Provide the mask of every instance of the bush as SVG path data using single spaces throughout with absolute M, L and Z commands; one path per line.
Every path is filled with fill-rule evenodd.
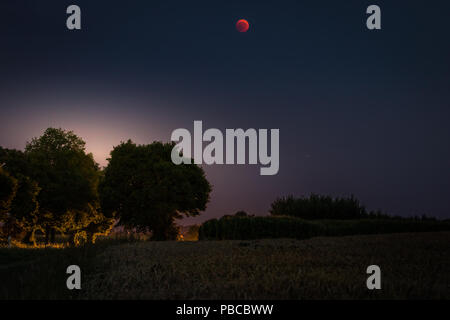
M 269 238 L 286 238 L 305 239 L 317 236 L 343 236 L 352 235 L 415 232 L 446 231 L 450 230 L 450 221 L 441 221 L 409 219 L 366 219 L 344 220 L 320 220 L 310 221 L 298 218 L 286 216 L 244 217 L 232 217 L 228 216 L 220 219 L 215 219 L 204 222 L 199 229 L 199 240 L 247 240 Z
M 291 238 L 304 239 L 322 234 L 324 228 L 319 224 L 291 217 L 284 216 L 274 217 L 238 217 L 228 217 L 217 220 L 218 219 L 209 220 L 202 224 L 199 230 L 199 240 L 214 239 L 220 240 L 231 239 L 235 239 L 246 240 L 262 238 Z

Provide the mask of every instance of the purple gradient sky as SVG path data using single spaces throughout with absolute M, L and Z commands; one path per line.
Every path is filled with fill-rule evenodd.
M 189 102 L 182 103 L 175 99 L 171 101 L 148 93 L 127 93 L 116 91 L 112 88 L 102 90 L 97 87 L 70 89 L 55 90 L 57 83 L 49 87 L 41 86 L 38 81 L 33 81 L 20 90 L 3 92 L 7 107 L 2 107 L 2 112 L 9 115 L 7 119 L 2 117 L 0 129 L 0 145 L 7 148 L 23 149 L 27 141 L 42 134 L 47 127 L 59 127 L 73 131 L 85 140 L 87 151 L 93 153 L 95 160 L 102 166 L 106 166 L 110 150 L 122 141 L 130 139 L 139 144 L 145 144 L 154 141 L 169 141 L 172 131 L 178 127 L 184 127 L 192 131 L 194 117 L 189 114 L 177 112 Z M 197 223 L 213 217 L 217 217 L 240 210 L 246 210 L 252 213 L 266 214 L 273 199 L 274 183 L 283 179 L 279 176 L 271 177 L 259 177 L 259 165 L 208 166 L 204 165 L 204 170 L 213 187 L 210 203 L 206 212 L 196 218 L 183 219 L 180 223 L 185 224 Z M 199 119 L 204 121 L 205 130 L 219 122 L 206 120 L 219 114 L 213 110 L 210 115 L 205 114 Z M 281 184 L 277 190 L 282 190 Z
M 157 140 L 169 141 L 172 131 L 178 128 L 193 129 L 193 120 L 202 120 L 205 128 L 280 128 L 280 170 L 278 176 L 259 176 L 259 166 L 218 166 L 204 167 L 208 178 L 213 185 L 212 198 L 207 210 L 196 222 L 242 210 L 255 214 L 266 214 L 275 197 L 291 194 L 308 196 L 311 192 L 336 196 L 356 195 L 369 209 L 380 209 L 395 215 L 416 215 L 427 214 L 443 218 L 450 218 L 450 90 L 450 49 L 448 16 L 450 1 L 436 1 L 431 7 L 426 0 L 412 0 L 407 3 L 381 0 L 377 2 L 383 9 L 383 30 L 371 33 L 365 26 L 365 9 L 373 2 L 366 0 L 260 1 L 153 1 L 135 0 L 117 6 L 105 1 L 77 0 L 83 12 L 83 29 L 77 33 L 65 29 L 65 11 L 71 0 L 35 1 L 19 0 L 0 2 L 0 146 L 23 149 L 25 143 L 51 126 L 72 130 L 87 142 L 87 148 L 103 166 L 110 150 L 121 141 L 130 139 L 143 144 Z M 249 32 L 241 34 L 235 30 L 235 22 L 245 17 L 251 24 Z

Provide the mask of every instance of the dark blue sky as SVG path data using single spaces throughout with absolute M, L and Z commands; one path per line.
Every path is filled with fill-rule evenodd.
M 204 168 L 214 188 L 209 209 L 198 221 L 244 209 L 255 214 L 265 214 L 277 195 L 306 195 L 313 192 L 337 196 L 353 194 L 371 209 L 379 208 L 393 214 L 426 214 L 450 218 L 450 41 L 450 3 L 446 1 L 319 1 L 130 1 L 118 3 L 111 1 L 49 1 L 4 0 L 0 4 L 0 146 L 23 148 L 25 141 L 41 134 L 49 125 L 73 130 L 86 140 L 88 149 L 103 166 L 108 152 L 122 140 L 130 138 L 139 143 L 149 143 L 155 140 L 169 141 L 172 130 L 183 127 L 192 130 L 193 120 L 203 120 L 204 128 L 280 128 L 280 173 L 269 178 L 259 176 L 259 166 L 216 166 Z M 82 8 L 82 31 L 66 30 L 66 7 L 75 3 Z M 380 5 L 382 12 L 382 30 L 370 31 L 366 28 L 366 7 L 371 4 Z M 250 32 L 238 33 L 233 26 L 240 17 L 250 21 Z

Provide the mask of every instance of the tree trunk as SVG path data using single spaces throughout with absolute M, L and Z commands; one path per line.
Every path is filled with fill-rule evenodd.
M 87 243 L 90 244 L 94 244 L 95 242 L 94 233 L 92 232 L 86 232 L 87 234 Z
M 28 231 L 22 241 L 27 244 L 33 244 L 33 246 L 36 246 L 35 231 L 35 229 L 30 230 L 32 231 Z
M 152 240 L 157 241 L 176 240 L 177 238 L 178 232 L 178 228 L 174 225 L 173 221 L 170 221 L 163 225 L 162 224 L 152 230 Z

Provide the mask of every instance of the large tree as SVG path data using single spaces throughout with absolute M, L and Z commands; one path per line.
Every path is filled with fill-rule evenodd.
M 91 154 L 86 154 L 84 141 L 71 132 L 60 129 L 48 128 L 42 137 L 33 139 L 27 146 L 25 152 L 7 149 L 0 147 L 0 164 L 4 167 L 0 173 L 0 216 L 5 222 L 7 226 L 14 226 L 15 230 L 26 233 L 23 242 L 30 243 L 35 243 L 34 235 L 36 230 L 44 231 L 46 235 L 46 241 L 54 242 L 55 231 L 59 231 L 69 235 L 73 243 L 80 243 L 84 241 L 95 241 L 96 236 L 109 233 L 114 221 L 113 217 L 105 217 L 99 208 L 98 185 L 101 173 Z
M 175 224 L 175 219 L 185 216 L 195 216 L 205 209 L 209 199 L 211 187 L 205 176 L 203 169 L 196 165 L 190 165 L 184 164 L 176 165 L 171 162 L 171 154 L 174 144 L 170 143 L 164 144 L 160 142 L 155 142 L 149 145 L 136 145 L 130 140 L 115 147 L 111 153 L 108 166 L 104 169 L 104 178 L 100 186 L 100 192 L 102 208 L 107 213 L 116 213 L 120 219 L 119 223 L 128 228 L 135 228 L 141 231 L 151 231 L 153 240 L 160 240 L 175 239 L 178 233 Z
M 97 207 L 98 199 L 98 187 L 100 172 L 98 165 L 94 160 L 92 154 L 87 154 L 85 150 L 85 142 L 71 131 L 67 131 L 60 129 L 48 128 L 42 136 L 34 139 L 26 145 L 25 154 L 29 162 L 31 170 L 30 174 L 32 179 L 37 182 L 41 190 L 38 195 L 41 224 L 46 231 L 47 241 L 54 241 L 55 231 L 72 233 L 90 223 L 90 216 L 92 206 Z

